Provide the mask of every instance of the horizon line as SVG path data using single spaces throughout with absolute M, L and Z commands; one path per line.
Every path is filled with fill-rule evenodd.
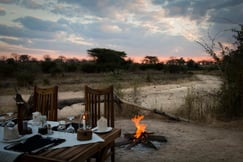
M 39 61 L 44 60 L 44 56 L 48 56 L 53 60 L 57 59 L 60 57 L 65 57 L 65 59 L 78 59 L 79 61 L 84 60 L 91 60 L 91 58 L 87 56 L 71 55 L 67 56 L 63 55 L 52 54 L 56 56 L 55 57 L 50 54 L 40 55 L 36 57 L 36 55 L 32 54 L 21 54 L 13 53 L 9 54 L 0 54 L 0 59 L 4 59 L 5 56 L 5 59 L 12 58 L 13 58 L 12 54 L 16 54 L 17 56 L 26 55 L 30 56 L 30 57 L 38 60 Z M 178 59 L 183 58 L 185 61 L 192 60 L 196 62 L 205 61 L 214 61 L 214 59 L 210 56 L 195 56 L 191 57 L 185 56 L 187 57 L 177 56 L 166 56 L 168 57 L 160 56 L 154 56 L 158 58 L 159 62 L 166 62 L 173 59 Z M 126 56 L 125 60 L 131 60 L 135 63 L 142 63 L 145 57 L 151 55 L 148 55 L 144 56 Z

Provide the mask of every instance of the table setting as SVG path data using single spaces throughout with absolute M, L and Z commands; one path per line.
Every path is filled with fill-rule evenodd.
M 107 127 L 107 121 L 103 116 L 97 123 L 97 127 L 91 129 L 88 125 L 86 121 L 85 116 L 81 116 L 81 123 L 74 123 L 71 121 L 75 118 L 69 116 L 69 123 L 63 120 L 57 121 L 47 121 L 46 116 L 42 115 L 38 112 L 34 112 L 31 120 L 23 120 L 23 129 L 27 129 L 32 131 L 25 131 L 25 134 L 19 134 L 18 131 L 17 121 L 18 120 L 14 119 L 8 122 L 13 122 L 12 125 L 5 124 L 5 126 L 0 126 L 0 162 L 11 162 L 18 158 L 21 155 L 26 153 L 31 154 L 35 154 L 48 149 L 54 149 L 66 147 L 71 147 L 76 145 L 91 144 L 91 143 L 104 142 L 104 140 L 99 135 L 99 133 L 106 133 L 111 131 L 112 129 L 111 127 Z M 33 145 L 38 142 L 42 144 L 38 147 Z

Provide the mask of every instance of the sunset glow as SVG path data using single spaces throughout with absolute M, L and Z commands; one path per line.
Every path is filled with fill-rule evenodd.
M 215 38 L 215 42 L 219 41 L 224 45 L 231 47 L 233 40 L 232 31 L 228 29 L 238 28 L 238 24 L 243 23 L 242 11 L 243 5 L 243 1 L 219 0 L 203 0 L 193 1 L 189 0 L 179 1 L 172 1 L 166 0 L 162 1 L 146 0 L 122 1 L 124 0 L 89 1 L 67 0 L 55 1 L 57 0 L 33 1 L 24 0 L 20 1 L 10 1 L 0 1 L 0 56 L 10 55 L 13 53 L 21 55 L 26 54 L 34 58 L 41 59 L 46 55 L 56 58 L 60 56 L 64 56 L 70 58 L 84 59 L 88 58 L 87 51 L 94 48 L 106 48 L 118 51 L 123 51 L 127 54 L 127 58 L 131 58 L 136 62 L 140 62 L 146 56 L 156 56 L 163 62 L 171 57 L 198 60 L 211 59 L 206 55 L 204 50 L 196 41 L 208 40 L 204 43 L 211 43 L 210 38 Z

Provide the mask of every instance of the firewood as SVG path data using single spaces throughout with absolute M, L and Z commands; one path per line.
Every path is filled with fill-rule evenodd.
M 125 132 L 124 137 L 126 140 L 122 141 L 117 143 L 116 146 L 128 145 L 127 148 L 128 149 L 130 149 L 140 143 L 144 145 L 144 146 L 151 147 L 157 150 L 159 149 L 154 143 L 153 145 L 153 141 L 163 142 L 167 142 L 167 141 L 166 137 L 158 135 L 152 135 L 155 133 L 151 132 L 146 132 L 146 131 L 142 133 L 139 138 L 135 138 L 134 135 L 134 133 L 126 133 Z

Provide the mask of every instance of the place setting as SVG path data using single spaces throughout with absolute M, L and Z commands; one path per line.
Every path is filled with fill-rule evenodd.
M 25 134 L 20 134 L 19 130 L 18 125 L 19 124 L 16 119 L 10 120 L 7 121 L 5 125 L 1 128 L 1 142 L 2 142 L 0 150 L 1 151 L 7 150 L 17 152 L 23 153 L 27 152 L 31 154 L 34 154 L 59 144 L 65 142 L 65 139 L 57 138 L 59 137 L 44 136 L 42 135 L 50 133 L 47 130 L 43 129 L 47 127 L 47 125 L 46 116 L 42 115 L 38 112 L 34 112 L 33 115 L 32 120 L 28 122 L 29 121 L 24 120 L 22 126 L 23 126 L 22 130 L 24 130 Z M 31 129 L 31 131 L 25 131 L 28 130 Z
M 21 120 L 21 134 L 18 128 L 18 125 L 20 121 L 15 118 L 12 118 L 12 114 L 8 115 L 5 121 L 4 126 L 1 126 L 0 144 L 1 142 L 0 154 L 6 156 L 4 157 L 13 161 L 23 154 L 29 154 L 33 155 L 37 154 L 46 150 L 54 150 L 60 148 L 65 148 L 74 147 L 78 145 L 90 144 L 95 143 L 103 143 L 106 141 L 98 134 L 104 134 L 112 131 L 113 128 L 107 126 L 107 119 L 102 116 L 98 121 L 97 119 L 96 127 L 92 128 L 91 120 L 88 112 L 82 112 L 79 117 L 72 115 L 67 116 L 66 118 L 58 121 L 48 121 L 47 116 L 42 114 L 39 112 L 32 112 L 32 120 Z

